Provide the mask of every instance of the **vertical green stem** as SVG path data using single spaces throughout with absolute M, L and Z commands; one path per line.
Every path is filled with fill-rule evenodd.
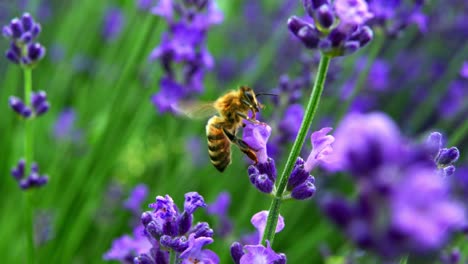
M 283 193 L 287 185 L 288 178 L 291 173 L 297 158 L 304 143 L 307 134 L 317 109 L 323 89 L 331 57 L 327 55 L 322 54 L 311 94 L 306 109 L 305 114 L 298 133 L 289 155 L 284 169 L 280 178 L 276 194 L 270 206 L 269 213 L 262 242 L 265 246 L 267 239 L 272 244 L 274 239 L 276 226 L 278 219 Z
M 170 258 L 169 260 L 171 264 L 177 264 L 177 259 L 176 252 L 174 250 L 170 250 Z
M 26 193 L 26 206 L 25 211 L 27 234 L 27 259 L 30 260 L 26 263 L 35 263 L 34 233 L 33 220 L 33 216 L 34 210 L 32 200 L 33 200 L 31 190 Z M 33 128 L 32 124 L 31 119 L 25 119 L 25 138 L 24 145 L 26 165 L 25 172 L 28 176 L 31 170 L 31 165 L 33 161 Z M 24 101 L 27 106 L 31 107 L 32 87 L 32 69 L 28 68 L 24 68 Z
M 30 169 L 30 166 L 33 161 L 33 129 L 31 119 L 25 119 L 25 136 L 24 147 L 26 163 Z M 24 92 L 25 104 L 29 107 L 31 107 L 32 87 L 32 69 L 28 68 L 24 68 L 24 82 L 25 80 Z M 29 174 L 29 169 L 25 171 Z

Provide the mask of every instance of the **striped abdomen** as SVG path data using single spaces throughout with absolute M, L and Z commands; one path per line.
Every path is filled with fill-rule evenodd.
M 210 159 L 215 168 L 222 172 L 224 171 L 227 166 L 231 163 L 231 154 L 230 147 L 231 149 L 231 144 L 229 140 L 225 134 L 222 127 L 223 119 L 218 116 L 214 116 L 210 118 L 207 124 L 206 129 L 208 145 L 208 151 Z

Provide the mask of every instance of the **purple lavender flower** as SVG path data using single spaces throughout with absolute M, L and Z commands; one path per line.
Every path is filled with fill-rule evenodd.
M 213 203 L 208 204 L 207 211 L 208 214 L 217 216 L 219 220 L 218 221 L 218 226 L 216 232 L 219 236 L 224 237 L 231 233 L 232 229 L 232 223 L 228 215 L 228 209 L 231 202 L 231 198 L 229 192 L 221 192 Z
M 60 112 L 55 122 L 53 128 L 53 135 L 56 139 L 61 140 L 77 142 L 81 141 L 82 135 L 82 131 L 75 127 L 76 117 L 76 113 L 74 109 L 70 108 L 67 108 Z
M 118 260 L 122 263 L 133 263 L 133 260 L 137 255 L 142 254 L 149 252 L 152 247 L 152 245 L 146 236 L 144 232 L 144 228 L 142 225 L 138 225 L 133 232 L 133 236 L 125 235 L 113 241 L 111 249 L 104 254 L 103 259 L 106 260 Z
M 163 17 L 168 23 L 168 30 L 162 37 L 162 41 L 151 53 L 149 57 L 150 61 L 159 60 L 166 74 L 160 79 L 160 90 L 152 98 L 152 102 L 160 112 L 165 112 L 172 111 L 171 105 L 177 104 L 179 100 L 188 98 L 203 91 L 203 80 L 205 72 L 213 66 L 213 60 L 206 47 L 206 35 L 210 27 L 221 22 L 223 18 L 221 13 L 212 0 L 199 2 L 195 1 L 184 1 L 182 5 L 171 0 L 158 1 L 155 6 L 151 8 L 151 12 L 155 15 Z M 177 64 L 181 70 L 181 74 L 176 74 L 174 68 Z
M 447 181 L 436 172 L 434 163 L 431 159 L 441 146 L 440 142 L 441 136 L 436 134 L 431 135 L 431 144 L 415 145 L 403 138 L 393 121 L 385 115 L 380 113 L 364 114 L 349 114 L 336 129 L 333 155 L 338 164 L 337 168 L 352 173 L 358 180 L 356 199 L 349 201 L 338 196 L 327 197 L 322 203 L 324 211 L 360 247 L 372 250 L 386 259 L 397 257 L 403 254 L 411 253 L 416 255 L 439 249 L 443 246 L 452 232 L 461 228 L 467 220 L 462 205 L 453 198 Z M 353 135 L 353 140 L 349 141 L 349 135 Z
M 260 244 L 262 239 L 268 215 L 268 211 L 262 211 L 257 213 L 252 217 L 251 222 L 257 230 L 258 236 L 257 241 L 255 245 L 247 245 L 243 246 L 238 242 L 234 242 L 231 246 L 231 255 L 233 259 L 235 264 L 266 263 L 278 263 L 276 264 L 286 263 L 286 256 L 283 254 L 278 254 L 273 251 L 270 246 L 267 240 L 267 248 Z M 278 221 L 275 232 L 277 233 L 281 231 L 285 226 L 283 217 L 279 215 Z
M 363 0 L 335 0 L 333 4 L 334 5 L 334 9 L 337 15 L 340 19 L 342 23 L 349 25 L 359 25 L 363 24 L 374 16 L 371 12 L 369 12 L 367 3 Z M 320 12 L 320 6 L 318 10 Z M 322 5 L 325 6 L 327 5 Z
M 413 23 L 418 26 L 420 31 L 424 33 L 427 31 L 427 26 L 428 22 L 426 17 L 422 12 L 424 1 L 399 1 L 377 0 L 368 1 L 369 11 L 373 13 L 373 16 L 369 22 L 370 25 L 382 27 L 389 36 L 396 36 L 403 30 Z
M 41 31 L 41 25 L 34 21 L 34 20 L 29 13 L 24 13 L 21 18 L 15 18 L 11 20 L 10 24 L 3 27 L 2 32 L 3 36 L 10 39 L 10 46 L 5 55 L 7 59 L 16 64 L 19 64 L 25 67 L 29 67 L 35 64 L 45 56 L 45 49 L 41 44 L 34 42 Z
M 372 113 L 365 115 L 357 113 L 351 113 L 344 117 L 340 125 L 334 133 L 335 141 L 333 145 L 333 153 L 330 157 L 329 162 L 326 164 L 327 168 L 334 170 L 346 170 L 350 171 L 355 175 L 364 176 L 385 162 L 390 162 L 399 160 L 402 142 L 399 130 L 392 120 L 382 113 Z M 353 140 L 349 140 L 349 135 L 353 135 Z
M 18 163 L 16 167 L 13 168 L 11 172 L 12 176 L 16 179 L 21 189 L 26 190 L 33 188 L 37 188 L 45 185 L 48 181 L 48 175 L 39 175 L 39 168 L 37 163 L 32 163 L 29 176 L 25 177 L 26 173 L 26 163 L 24 159 L 21 159 Z
M 251 221 L 252 225 L 257 229 L 258 233 L 258 243 L 259 245 L 261 241 L 263 236 L 266 225 L 269 212 L 267 211 L 260 211 L 252 216 Z M 284 218 L 280 215 L 278 219 L 278 222 L 275 231 L 275 233 L 282 231 L 285 225 L 284 220 Z
M 210 237 L 201 237 L 195 238 L 195 234 L 191 234 L 188 239 L 188 245 L 187 249 L 180 254 L 180 258 L 182 259 L 182 264 L 194 264 L 198 263 L 215 264 L 219 263 L 219 259 L 217 255 L 212 251 L 206 249 L 202 250 L 202 247 L 213 242 L 213 239 Z
M 455 167 L 453 164 L 459 159 L 460 153 L 457 147 L 443 148 L 442 139 L 442 134 L 438 132 L 432 132 L 428 137 L 426 143 L 430 156 L 434 161 L 437 167 L 438 173 L 444 177 L 452 175 L 455 171 Z
M 156 197 L 156 202 L 149 205 L 155 210 L 144 212 L 141 217 L 141 220 L 145 230 L 148 240 L 152 243 L 153 247 L 150 251 L 135 257 L 135 263 L 142 263 L 164 263 L 168 262 L 169 250 L 179 253 L 178 261 L 182 263 L 197 263 L 197 261 L 208 261 L 205 263 L 219 263 L 217 256 L 209 250 L 201 250 L 204 245 L 212 242 L 211 236 L 213 232 L 205 222 L 192 226 L 194 211 L 201 207 L 206 207 L 203 197 L 195 192 L 190 192 L 185 195 L 184 211 L 180 212 L 172 199 L 169 195 Z
M 43 90 L 38 92 L 33 92 L 31 98 L 31 107 L 23 103 L 21 99 L 14 96 L 9 97 L 9 104 L 11 109 L 21 116 L 27 118 L 40 116 L 44 114 L 49 110 L 50 106 L 49 102 L 47 100 L 47 95 Z
M 104 17 L 102 32 L 103 37 L 106 41 L 110 42 L 116 40 L 119 36 L 123 30 L 125 22 L 125 18 L 123 13 L 122 10 L 116 7 L 111 7 L 106 10 Z
M 373 37 L 373 33 L 369 26 L 365 25 L 366 21 L 373 17 L 372 13 L 368 11 L 368 7 L 366 2 L 362 0 L 337 0 L 332 4 L 328 1 L 319 1 L 305 0 L 303 2 L 305 10 L 310 18 L 302 19 L 295 16 L 289 18 L 288 23 L 289 30 L 309 49 L 319 49 L 330 56 L 340 56 L 353 53 L 370 42 Z
M 319 163 L 322 162 L 326 163 L 329 162 L 329 157 L 333 150 L 331 145 L 336 139 L 331 135 L 327 135 L 333 128 L 327 127 L 312 133 L 311 138 L 312 150 L 306 161 L 304 165 L 304 169 L 309 172 Z
M 133 213 L 138 215 L 141 211 L 141 205 L 142 203 L 146 198 L 148 194 L 148 187 L 144 184 L 139 184 L 132 190 L 129 196 L 125 201 L 123 205 L 125 206 L 123 207 L 129 210 Z

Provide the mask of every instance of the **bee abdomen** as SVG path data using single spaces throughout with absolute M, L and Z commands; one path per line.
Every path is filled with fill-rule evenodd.
M 206 128 L 208 147 L 208 151 L 210 159 L 215 168 L 222 172 L 224 171 L 226 167 L 230 164 L 231 160 L 230 146 L 230 142 L 224 133 L 221 125 L 222 119 L 217 116 L 213 116 L 208 122 Z

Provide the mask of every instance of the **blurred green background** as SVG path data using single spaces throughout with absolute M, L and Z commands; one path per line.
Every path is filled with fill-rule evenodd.
M 43 171 L 49 175 L 50 181 L 45 187 L 32 192 L 36 218 L 46 222 L 35 231 L 46 233 L 49 240 L 37 242 L 38 263 L 103 263 L 102 256 L 110 247 L 113 239 L 131 231 L 132 215 L 121 207 L 131 189 L 139 183 L 146 183 L 151 190 L 146 204 L 153 201 L 156 195 L 170 194 L 178 205 L 182 205 L 184 192 L 196 191 L 211 203 L 221 191 L 229 191 L 233 200 L 228 212 L 234 223 L 234 233 L 223 239 L 215 237 L 215 242 L 208 247 L 218 253 L 222 263 L 230 263 L 229 246 L 242 235 L 254 231 L 249 219 L 254 213 L 268 208 L 271 199 L 250 186 L 246 171 L 247 163 L 238 150 L 233 151 L 233 163 L 222 175 L 209 163 L 205 143 L 205 121 L 183 119 L 169 114 L 159 115 L 150 101 L 150 96 L 157 91 L 161 69 L 157 63 L 149 63 L 147 57 L 160 40 L 161 33 L 166 29 L 165 21 L 137 8 L 135 1 L 1 1 L 0 21 L 2 25 L 25 11 L 32 13 L 43 28 L 39 41 L 48 49 L 46 57 L 33 72 L 33 90 L 46 90 L 52 106 L 48 114 L 34 121 L 35 133 L 35 158 Z M 300 74 L 302 53 L 307 53 L 289 33 L 285 24 L 289 15 L 304 15 L 300 1 L 260 1 L 252 8 L 250 1 L 217 1 L 225 16 L 223 23 L 214 27 L 208 34 L 208 46 L 216 62 L 214 71 L 206 74 L 204 91 L 199 100 L 214 100 L 224 92 L 241 84 L 249 84 L 257 90 L 266 91 L 277 86 L 280 74 L 288 73 L 293 77 Z M 466 39 L 456 40 L 440 37 L 440 32 L 430 30 L 423 36 L 413 25 L 399 39 L 385 39 L 378 56 L 392 64 L 393 81 L 404 80 L 394 92 L 381 95 L 377 109 L 387 112 L 401 125 L 407 135 L 420 136 L 429 129 L 440 129 L 462 150 L 462 161 L 458 164 L 466 164 L 466 133 L 458 131 L 467 126 L 465 121 L 467 108 L 451 118 L 443 118 L 436 113 L 437 104 L 447 90 L 447 83 L 456 77 L 463 61 L 468 58 Z M 8 107 L 8 96 L 13 95 L 22 96 L 23 78 L 20 68 L 2 58 L 0 62 L 0 168 L 1 182 L 0 255 L 3 263 L 23 263 L 26 248 L 24 214 L 25 194 L 10 175 L 10 170 L 22 156 L 24 124 Z M 319 211 L 314 199 L 306 202 L 285 202 L 281 214 L 285 217 L 286 227 L 275 239 L 275 250 L 288 255 L 288 263 L 321 263 L 320 247 L 328 246 L 336 254 L 346 254 L 350 246 Z M 342 103 L 337 97 L 343 83 L 353 75 L 357 60 L 368 57 L 374 43 L 350 57 L 334 59 L 332 67 L 340 67 L 335 77 L 326 84 L 324 96 L 313 128 L 320 128 L 319 120 L 329 119 L 332 127 L 336 126 Z M 53 128 L 59 113 L 68 108 L 75 109 L 77 118 L 75 126 L 81 133 L 80 140 L 59 140 L 53 136 Z M 125 17 L 123 30 L 115 40 L 107 41 L 102 37 L 103 17 L 109 7 L 120 7 Z M 406 73 L 397 71 L 405 62 L 399 53 L 420 54 L 427 63 L 419 64 L 421 75 L 400 77 Z M 315 174 L 319 188 L 333 188 L 351 192 L 353 184 L 341 178 L 330 180 Z M 416 88 L 423 87 L 428 95 L 427 100 L 412 102 L 411 96 Z M 433 78 L 431 70 L 433 60 L 443 65 L 445 69 L 439 77 Z M 196 220 L 205 220 L 216 226 L 216 221 L 200 210 L 196 215 Z M 275 110 L 265 101 L 266 108 L 262 116 L 267 122 Z M 426 12 L 431 13 L 438 7 L 436 2 L 429 2 Z M 230 78 L 220 78 L 222 70 L 231 71 Z M 0 50 L 6 50 L 9 42 L 2 38 Z M 279 170 L 284 164 L 284 160 L 276 160 Z M 447 14 L 448 21 L 455 14 Z M 190 147 L 198 142 L 200 147 Z M 457 12 L 454 6 L 450 12 Z

